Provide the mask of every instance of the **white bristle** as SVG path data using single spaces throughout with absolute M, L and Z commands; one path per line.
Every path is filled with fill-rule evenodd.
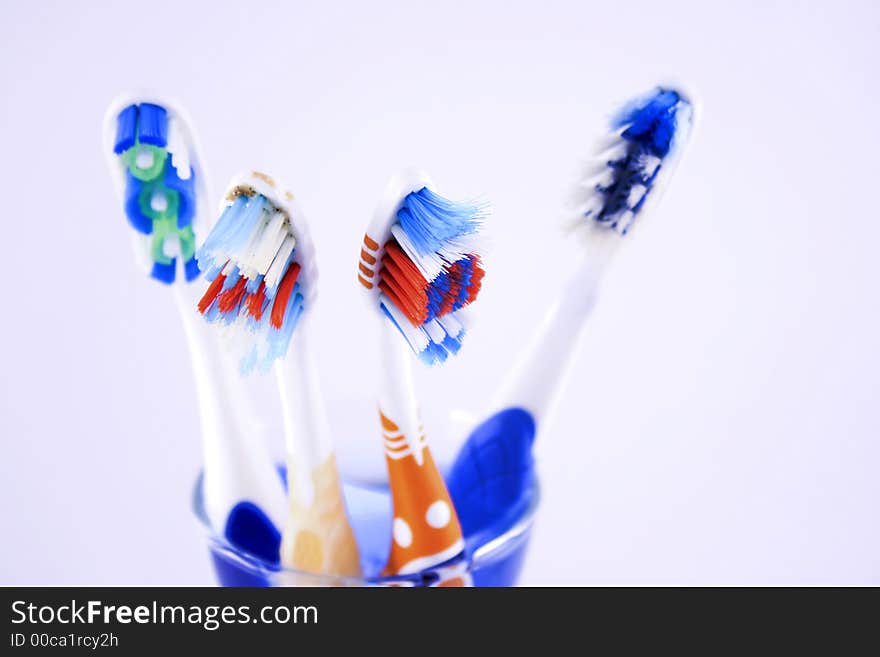
M 439 344 L 446 338 L 447 333 L 439 322 L 435 319 L 422 326 L 432 341 Z
M 390 230 L 392 234 L 402 249 L 419 270 L 421 274 L 426 280 L 431 281 L 441 272 L 445 263 L 437 255 L 430 253 L 425 256 L 421 256 L 414 247 L 403 229 L 399 224 L 395 223 Z
M 642 168 L 647 176 L 653 176 L 657 169 L 662 163 L 661 159 L 653 155 L 646 154 L 641 157 L 640 162 Z
M 253 266 L 260 274 L 266 274 L 289 232 L 286 226 L 286 220 L 282 212 L 277 212 L 271 216 L 263 233 L 263 238 L 260 244 L 255 247 L 250 259 Z
M 648 189 L 643 185 L 639 185 L 637 184 L 632 187 L 629 194 L 627 202 L 630 207 L 634 207 L 644 196 Z
M 249 279 L 267 273 L 275 257 L 289 234 L 285 227 L 285 219 L 282 213 L 276 212 L 266 214 L 260 226 L 255 232 L 251 242 L 245 250 L 241 262 L 243 273 L 247 270 Z
M 384 294 L 379 294 L 379 300 L 380 304 L 385 307 L 392 316 L 395 322 L 400 329 L 410 346 L 415 352 L 419 353 L 427 349 L 429 342 L 427 333 L 420 328 L 414 327 L 408 318 L 400 312 L 396 305 Z
M 288 234 L 284 239 L 265 275 L 264 281 L 267 288 L 275 288 L 284 272 L 284 267 L 288 258 L 295 247 L 296 241 L 293 235 Z
M 394 224 L 391 229 L 391 233 L 407 256 L 416 266 L 427 281 L 432 281 L 455 262 L 472 253 L 479 252 L 479 238 L 475 233 L 446 241 L 442 249 L 438 253 L 419 254 L 415 248 L 400 224 Z
M 250 279 L 254 278 L 261 273 L 256 270 L 253 264 L 253 253 L 259 248 L 263 241 L 265 230 L 271 218 L 271 214 L 267 212 L 263 212 L 260 219 L 257 224 L 247 243 L 238 256 L 239 267 L 241 274 Z
M 459 316 L 462 311 L 460 310 L 449 314 L 448 314 L 436 320 L 442 326 L 446 333 L 454 338 L 459 338 L 464 330 L 464 326 L 459 320 Z

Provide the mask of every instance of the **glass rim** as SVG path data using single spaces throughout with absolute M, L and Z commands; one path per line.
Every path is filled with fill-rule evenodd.
M 219 552 L 253 574 L 258 575 L 268 580 L 275 578 L 289 578 L 293 581 L 306 582 L 318 586 L 382 586 L 423 584 L 427 576 L 437 573 L 445 567 L 467 564 L 467 572 L 471 573 L 500 559 L 526 539 L 535 519 L 541 496 L 540 487 L 536 479 L 532 485 L 533 490 L 528 505 L 518 513 L 507 528 L 471 551 L 466 546 L 463 554 L 445 562 L 413 574 L 370 577 L 322 574 L 299 570 L 268 562 L 254 554 L 241 550 L 213 530 L 205 513 L 201 491 L 203 477 L 200 472 L 195 483 L 192 498 L 192 510 L 211 549 Z M 369 489 L 367 484 L 349 484 Z

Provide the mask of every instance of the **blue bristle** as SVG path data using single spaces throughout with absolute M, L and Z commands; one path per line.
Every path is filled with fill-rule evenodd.
M 236 227 L 239 215 L 247 203 L 247 198 L 239 195 L 231 204 L 226 207 L 205 241 L 196 253 L 196 257 L 202 270 L 212 270 L 217 267 L 221 267 L 226 263 L 215 263 L 217 251 L 223 250 L 229 235 Z
M 198 278 L 200 274 L 197 261 L 196 261 L 195 257 L 191 257 L 185 264 L 184 268 L 186 281 L 190 282 Z
M 448 357 L 449 353 L 443 346 L 432 341 L 429 344 L 429 350 L 433 352 L 434 356 L 434 361 L 438 363 L 442 363 L 446 361 Z
M 473 260 L 468 257 L 460 260 L 461 270 L 461 284 L 458 291 L 457 297 L 452 308 L 453 311 L 460 309 L 467 301 L 468 297 L 468 287 L 470 286 L 473 273 Z
M 241 301 L 239 304 L 235 306 L 231 309 L 225 312 L 220 312 L 219 315 L 222 325 L 228 326 L 235 322 L 239 315 L 241 306 Z
M 170 264 L 162 264 L 158 262 L 154 262 L 151 272 L 151 276 L 158 281 L 168 284 L 173 283 L 175 279 L 176 259 L 171 259 Z
M 137 105 L 130 105 L 121 111 L 117 118 L 117 127 L 114 148 L 114 153 L 120 154 L 134 146 L 136 142 L 137 114 Z
M 255 278 L 249 279 L 246 285 L 246 289 L 247 293 L 252 294 L 256 292 L 259 287 L 260 283 L 264 280 L 264 275 L 260 275 Z
M 450 288 L 451 282 L 447 271 L 442 271 L 430 284 L 426 292 L 428 298 L 426 322 L 430 321 L 436 317 L 442 306 L 444 297 Z
M 649 176 L 645 171 L 643 166 L 645 153 L 643 147 L 636 143 L 630 143 L 624 156 L 615 162 L 614 168 L 616 175 L 613 181 L 607 186 L 597 185 L 596 191 L 604 197 L 604 202 L 602 208 L 592 216 L 595 220 L 625 234 L 629 230 L 630 225 L 622 225 L 618 222 L 628 210 L 636 214 L 642 207 L 645 200 L 649 194 L 654 181 L 656 172 Z M 631 191 L 635 185 L 645 186 L 645 193 L 633 206 L 629 205 Z
M 426 187 L 407 195 L 397 216 L 400 225 L 418 253 L 422 255 L 440 251 L 446 242 L 477 231 L 479 223 L 480 207 L 475 205 L 450 201 L 436 194 Z
M 247 204 L 239 215 L 235 224 L 229 232 L 225 240 L 224 250 L 229 253 L 234 253 L 238 252 L 246 245 L 263 214 L 268 205 L 267 199 L 261 195 L 256 195 L 247 201 Z
M 609 161 L 606 166 L 614 172 L 612 181 L 606 185 L 597 185 L 595 191 L 603 197 L 602 207 L 597 211 L 587 213 L 587 217 L 624 234 L 629 230 L 632 220 L 622 224 L 621 219 L 631 212 L 634 216 L 642 209 L 661 168 L 663 160 L 669 153 L 674 142 L 678 125 L 678 113 L 687 103 L 677 91 L 657 88 L 653 93 L 632 102 L 618 112 L 612 121 L 612 127 L 619 128 L 626 126 L 620 137 L 627 143 L 624 154 L 615 160 Z M 635 186 L 644 187 L 644 194 L 630 206 L 631 192 Z M 648 161 L 653 170 L 649 173 L 645 168 Z
M 189 178 L 185 180 L 178 177 L 176 168 L 167 162 L 164 168 L 164 185 L 168 188 L 178 192 L 178 209 L 177 224 L 178 228 L 182 228 L 192 223 L 195 213 L 196 203 L 195 194 L 195 175 L 192 171 Z
M 448 357 L 448 352 L 440 345 L 433 342 L 429 342 L 428 346 L 425 350 L 418 354 L 419 359 L 424 363 L 428 365 L 432 365 L 442 363 L 446 361 Z
M 433 352 L 429 349 L 418 353 L 417 356 L 422 363 L 429 366 L 433 366 L 437 362 L 434 357 Z
M 206 311 L 203 315 L 207 321 L 212 323 L 216 321 L 220 318 L 220 312 L 216 302 L 216 300 Z
M 163 148 L 167 147 L 167 112 L 163 107 L 149 103 L 142 103 L 138 109 L 138 138 L 141 143 Z
M 442 344 L 443 347 L 449 352 L 454 355 L 458 353 L 461 347 L 461 336 L 456 338 L 447 334 Z
M 304 300 L 299 283 L 294 286 L 285 311 L 284 320 L 280 329 L 276 329 L 270 325 L 267 335 L 267 353 L 261 364 L 261 369 L 267 369 L 275 359 L 283 356 L 286 352 L 294 331 L 304 309 Z
M 401 334 L 401 335 L 405 337 L 405 334 L 400 326 L 394 317 L 391 313 L 387 308 L 384 303 L 380 303 L 380 310 L 386 317 L 397 329 Z
M 205 278 L 208 282 L 212 282 L 216 277 L 222 271 L 224 264 L 214 264 L 205 274 Z M 202 263 L 199 262 L 196 256 L 196 260 L 200 269 L 203 270 Z
M 253 371 L 257 363 L 258 357 L 257 349 L 256 345 L 252 345 L 248 352 L 242 358 L 239 367 L 241 375 L 246 375 Z
M 246 327 L 252 331 L 258 331 L 265 327 L 269 320 L 271 300 L 266 297 L 263 302 L 261 316 L 258 322 L 252 315 L 248 314 L 246 321 Z
M 240 274 L 239 268 L 235 265 L 232 270 L 227 274 L 220 292 L 224 292 L 232 288 L 238 281 Z
M 644 145 L 649 152 L 659 158 L 665 157 L 668 153 L 675 130 L 676 114 L 680 104 L 686 102 L 677 91 L 659 88 L 651 94 L 633 101 L 620 110 L 612 120 L 612 127 L 617 128 L 628 126 L 621 136 L 630 141 L 635 141 Z

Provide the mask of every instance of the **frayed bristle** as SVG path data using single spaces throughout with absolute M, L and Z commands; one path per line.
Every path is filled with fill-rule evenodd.
M 240 365 L 245 373 L 255 368 L 265 371 L 273 361 L 285 354 L 295 327 L 304 308 L 304 294 L 299 283 L 301 264 L 296 261 L 296 240 L 287 215 L 260 194 L 239 194 L 233 196 L 214 228 L 196 255 L 200 268 L 214 277 L 197 307 L 208 321 L 220 321 L 225 324 L 242 323 L 252 336 Z
M 689 132 L 692 115 L 692 104 L 679 92 L 671 89 L 658 88 L 649 94 L 631 102 L 618 112 L 610 123 L 615 135 L 604 144 L 588 178 L 579 185 L 574 199 L 580 225 L 586 219 L 589 225 L 604 226 L 622 235 L 627 233 L 650 197 L 657 196 L 661 177 L 668 177 L 668 164 Z
M 477 299 L 485 272 L 477 254 L 478 238 L 484 211 L 479 205 L 452 202 L 425 188 L 408 194 L 401 205 L 391 229 L 391 238 L 384 246 L 384 254 L 378 264 L 378 285 L 380 292 L 380 309 L 398 329 L 418 356 L 428 364 L 440 363 L 459 350 L 465 327 L 456 317 L 457 311 Z M 365 267 L 362 253 L 360 278 L 368 282 L 373 273 L 371 267 Z M 371 240 L 368 236 L 364 245 L 375 253 Z

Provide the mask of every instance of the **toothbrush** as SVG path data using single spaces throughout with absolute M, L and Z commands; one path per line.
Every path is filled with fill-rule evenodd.
M 694 117 L 692 101 L 682 92 L 672 88 L 660 87 L 630 102 L 614 115 L 610 123 L 610 134 L 603 142 L 587 176 L 577 186 L 574 202 L 573 230 L 584 236 L 583 258 L 544 319 L 532 343 L 515 367 L 489 407 L 529 432 L 534 432 L 547 423 L 562 389 L 583 327 L 593 308 L 603 273 L 632 227 L 659 198 L 678 161 L 682 149 L 688 138 Z
M 266 174 L 254 172 L 233 178 L 223 202 L 222 215 L 196 257 L 210 283 L 197 307 L 208 321 L 236 325 L 241 354 L 241 375 L 274 367 L 281 398 L 286 443 L 289 509 L 281 546 L 281 561 L 287 567 L 311 573 L 348 576 L 360 575 L 359 553 L 347 515 L 325 408 L 308 339 L 310 318 L 316 295 L 317 270 L 314 250 L 305 217 L 292 196 Z M 287 362 L 279 359 L 289 352 Z
M 435 193 L 432 181 L 421 171 L 407 170 L 392 178 L 365 235 L 360 256 L 358 281 L 369 292 L 381 315 L 380 359 L 383 365 L 379 389 L 379 407 L 393 507 L 391 552 L 384 571 L 386 575 L 415 573 L 442 564 L 462 553 L 464 545 L 461 527 L 448 492 L 424 436 L 413 389 L 412 354 L 428 365 L 440 363 L 459 350 L 464 331 L 460 308 L 477 298 L 484 272 L 475 248 L 483 214 L 478 206 L 451 202 Z M 458 574 L 442 580 L 459 582 Z
M 197 238 L 205 233 L 202 217 L 207 187 L 190 121 L 182 111 L 166 100 L 137 96 L 123 98 L 111 104 L 104 119 L 103 142 L 111 177 L 132 229 L 134 255 L 154 279 L 169 285 L 183 323 L 194 372 L 204 451 L 203 491 L 206 514 L 212 529 L 236 546 L 271 562 L 277 562 L 281 523 L 285 509 L 283 487 L 272 462 L 255 432 L 259 425 L 248 403 L 247 390 L 228 374 L 234 365 L 228 361 L 216 336 L 205 330 L 194 311 L 199 273 L 194 256 Z

